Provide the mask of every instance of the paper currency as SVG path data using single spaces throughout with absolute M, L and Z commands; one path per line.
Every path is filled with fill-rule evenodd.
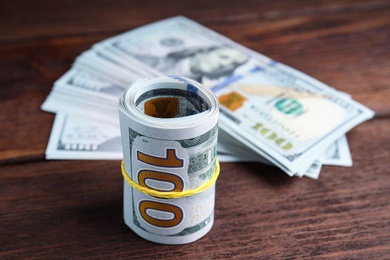
M 146 25 L 110 38 L 94 45 L 92 49 L 81 54 L 76 60 L 69 74 L 57 81 L 53 90 L 41 108 L 47 111 L 79 115 L 102 121 L 98 124 L 118 125 L 118 119 L 115 102 L 120 91 L 114 94 L 105 91 L 124 88 L 135 79 L 165 75 L 181 75 L 193 79 L 214 90 L 225 102 L 222 107 L 220 129 L 225 131 L 226 138 L 222 138 L 218 145 L 221 158 L 228 161 L 254 161 L 276 165 L 290 175 L 317 177 L 322 164 L 350 166 L 352 163 L 347 142 L 338 139 L 354 126 L 372 117 L 373 112 L 350 99 L 347 94 L 339 92 L 328 86 L 300 72 L 244 47 L 205 27 L 184 17 L 175 17 Z M 227 103 L 231 102 L 230 90 L 245 98 L 241 108 L 233 109 Z M 233 139 L 239 144 L 231 146 L 228 141 Z M 288 148 L 289 144 L 294 146 L 284 151 L 280 146 Z M 248 87 L 237 86 L 249 83 Z
M 92 120 L 94 125 L 103 128 L 111 129 L 119 123 L 116 106 L 119 95 L 124 91 L 125 84 L 115 83 L 110 79 L 99 74 L 89 72 L 72 68 L 59 79 L 55 83 L 52 91 L 50 95 L 42 105 L 42 109 L 53 112 L 69 114 L 70 120 L 55 120 L 58 122 L 73 122 L 71 114 L 76 114 L 78 119 L 82 115 L 86 118 L 77 121 L 80 128 L 87 127 Z M 271 163 L 254 153 L 244 145 L 234 139 L 227 137 L 223 130 L 219 132 L 218 151 L 220 154 L 220 161 L 248 161 L 266 163 Z M 350 166 L 352 162 L 345 136 L 343 139 L 336 142 L 327 149 L 323 164 L 334 165 Z M 71 154 L 73 150 L 67 150 L 67 159 L 78 159 L 80 155 L 77 153 Z M 47 158 L 61 159 L 61 152 L 54 156 L 53 151 L 49 149 Z M 94 153 L 97 159 L 106 159 L 98 153 Z M 53 127 L 53 129 L 63 128 L 66 126 L 59 126 L 57 122 Z M 121 152 L 114 158 L 122 159 Z M 94 155 L 88 153 L 87 157 L 91 159 Z M 107 125 L 103 121 L 112 123 Z M 122 151 L 118 145 L 117 150 Z M 85 158 L 82 155 L 80 159 Z M 61 118 L 65 118 L 62 114 Z M 90 119 L 96 119 L 95 121 Z
M 94 50 L 98 51 L 127 67 L 136 67 L 141 69 L 150 73 L 162 73 L 166 75 L 181 75 L 195 80 L 201 83 L 207 87 L 211 87 L 227 76 L 237 72 L 244 71 L 252 66 L 256 60 L 270 61 L 270 58 L 254 52 L 184 17 L 175 17 L 155 23 L 150 24 L 108 39 L 93 46 Z
M 343 136 L 334 143 L 329 146 L 325 153 L 323 161 L 323 164 L 329 165 L 342 166 L 352 166 L 353 163 L 349 149 L 347 138 L 346 136 Z
M 126 85 L 128 85 L 132 82 L 137 79 L 141 76 L 147 76 L 151 75 L 147 73 L 141 74 L 133 71 L 114 60 L 101 53 L 92 50 L 88 50 L 83 53 L 78 57 L 73 65 L 75 67 L 91 71 L 92 72 L 97 72 L 100 74 L 113 79 Z
M 252 149 L 277 165 L 278 165 L 288 173 L 298 174 L 309 167 L 315 158 L 321 154 L 323 150 L 353 127 L 373 116 L 372 111 L 354 101 L 339 94 L 335 91 L 315 82 L 300 78 L 288 72 L 283 65 L 273 62 L 269 64 L 264 64 L 253 69 L 245 76 L 233 78 L 214 87 L 213 89 L 219 97 L 221 105 L 221 127 L 233 136 L 239 136 L 240 140 L 247 143 L 251 142 Z
M 217 141 L 218 131 L 218 102 L 213 92 L 194 81 L 180 77 L 161 77 L 153 79 L 148 79 L 136 81 L 124 92 L 119 101 L 120 123 L 125 170 L 132 180 L 143 187 L 163 192 L 174 191 L 182 192 L 194 189 L 204 184 L 212 178 L 216 170 Z M 179 198 L 162 198 L 139 191 L 125 180 L 124 185 L 124 216 L 126 224 L 137 234 L 150 241 L 166 244 L 181 244 L 193 242 L 206 234 L 213 226 L 214 209 L 215 183 L 204 191 L 187 197 Z
M 130 31 L 95 45 L 95 49 L 112 53 L 111 57 L 119 63 L 141 67 L 149 71 L 183 75 L 201 82 L 221 95 L 223 90 L 228 103 L 231 98 L 245 98 L 245 107 L 234 113 L 225 107 L 222 111 L 221 127 L 229 133 L 232 138 L 236 138 L 254 151 L 273 163 L 290 175 L 302 175 L 326 148 L 353 127 L 373 116 L 373 112 L 365 107 L 339 94 L 332 88 L 298 71 L 276 62 L 265 56 L 254 52 L 184 17 L 175 17 Z M 232 83 L 250 81 L 256 92 L 261 88 L 256 85 L 262 84 L 261 90 L 270 91 L 263 96 L 269 101 L 273 99 L 272 109 L 263 105 L 257 106 L 256 102 L 250 100 L 243 90 L 233 92 L 239 94 L 234 97 L 228 93 Z M 291 116 L 287 110 L 289 106 L 301 106 L 302 112 L 296 111 Z M 263 102 L 265 98 L 261 99 L 262 94 L 258 94 L 256 101 Z M 273 137 L 279 143 L 271 142 Z M 290 94 L 282 94 L 285 90 Z M 265 130 L 267 135 L 262 134 Z
M 56 81 L 50 94 L 40 108 L 46 111 L 56 113 L 60 112 L 62 113 L 80 115 L 119 126 L 119 122 L 117 104 L 120 95 L 128 85 L 126 84 L 116 82 L 96 72 L 94 73 L 79 69 L 73 68 Z
M 61 113 L 57 113 L 53 126 L 46 152 L 46 159 L 54 159 L 95 160 L 105 160 L 109 159 L 116 160 L 123 159 L 120 135 L 120 131 L 118 127 L 112 126 L 99 121 L 74 115 L 68 115 Z

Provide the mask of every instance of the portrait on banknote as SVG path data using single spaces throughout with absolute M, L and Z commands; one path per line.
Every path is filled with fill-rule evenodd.
M 206 81 L 217 81 L 224 77 L 231 76 L 237 68 L 248 62 L 249 56 L 234 49 L 227 45 L 220 45 L 186 46 L 185 42 L 179 39 L 171 38 L 162 38 L 159 42 L 159 48 L 166 50 L 165 52 L 161 52 L 161 56 L 156 55 L 135 53 L 133 55 L 137 60 L 167 75 L 179 75 L 190 78 L 203 83 Z M 172 50 L 169 50 L 170 46 Z
M 159 24 L 154 27 L 146 27 L 121 35 L 114 39 L 109 39 L 101 45 L 97 47 L 102 53 L 110 54 L 114 53 L 126 65 L 153 72 L 158 72 L 170 76 L 183 76 L 197 81 L 209 87 L 210 87 L 228 77 L 241 72 L 247 71 L 253 60 L 249 52 L 238 46 L 234 43 L 223 39 L 218 35 L 210 31 L 195 24 L 190 23 L 186 20 L 180 19 L 177 21 L 169 21 Z

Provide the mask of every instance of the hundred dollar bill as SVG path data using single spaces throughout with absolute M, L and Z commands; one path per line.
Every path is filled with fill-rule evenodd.
M 73 65 L 73 67 L 90 71 L 91 72 L 99 72 L 99 74 L 104 75 L 119 82 L 123 84 L 128 85 L 135 80 L 141 77 L 149 76 L 150 74 L 145 73 L 141 73 L 131 70 L 115 60 L 109 58 L 108 56 L 96 51 L 92 50 L 87 50 L 79 56 L 76 59 Z
M 120 94 L 122 93 L 127 85 L 120 83 L 96 73 L 93 73 L 78 69 L 72 68 L 59 79 L 55 83 L 53 88 L 49 95 L 44 102 L 41 107 L 42 110 L 55 113 L 59 112 L 69 114 L 74 114 L 92 118 L 119 126 L 118 112 L 117 105 Z
M 246 159 L 242 161 L 257 161 L 268 164 L 272 164 L 251 150 L 243 144 L 236 140 L 231 138 L 227 134 L 223 134 L 223 130 L 220 129 L 219 133 L 218 144 L 218 152 L 236 157 Z M 349 152 L 348 143 L 343 140 L 346 140 L 346 136 L 344 136 L 333 143 L 325 150 L 323 158 L 321 161 L 326 165 L 352 166 L 350 164 L 352 160 L 351 156 Z M 240 156 L 244 154 L 246 156 Z
M 94 160 L 100 159 L 101 160 L 119 160 L 123 158 L 122 151 L 120 133 L 119 128 L 99 121 L 74 115 L 69 115 L 61 113 L 57 113 L 53 126 L 46 152 L 46 159 L 72 159 L 81 160 L 85 159 Z
M 221 105 L 221 127 L 231 135 L 239 138 L 243 143 L 251 143 L 251 148 L 266 158 L 279 165 L 288 172 L 301 174 L 303 170 L 309 168 L 314 159 L 320 156 L 329 145 L 346 133 L 351 128 L 373 116 L 373 112 L 360 104 L 309 78 L 303 78 L 291 73 L 290 69 L 281 64 L 272 62 L 258 65 L 246 74 L 228 79 L 213 88 L 219 98 Z
M 93 46 L 93 49 L 112 59 L 126 67 L 136 67 L 150 73 L 162 73 L 166 75 L 181 75 L 195 80 L 208 87 L 212 86 L 235 72 L 243 71 L 252 66 L 256 60 L 260 60 L 269 61 L 269 58 L 248 49 L 184 17 L 175 17 L 137 28 L 106 40 Z
M 110 57 L 119 63 L 137 67 L 150 72 L 161 72 L 168 75 L 182 75 L 200 82 L 222 95 L 225 102 L 220 127 L 252 150 L 279 167 L 290 175 L 302 175 L 326 148 L 353 127 L 373 116 L 373 111 L 339 94 L 332 88 L 298 71 L 242 46 L 184 17 L 174 17 L 129 31 L 95 45 L 94 48 L 102 53 L 110 53 Z M 250 81 L 253 91 L 264 90 L 267 94 L 256 94 L 257 98 L 252 98 L 252 94 L 242 89 L 234 90 L 230 85 Z M 237 108 L 228 104 L 232 100 L 243 100 Z
M 115 80 L 115 78 L 105 76 L 96 72 L 94 73 L 79 69 L 72 68 L 55 82 L 52 91 L 60 93 L 63 95 L 75 96 L 81 99 L 97 101 L 98 100 L 104 104 L 109 104 L 110 106 L 117 103 L 120 95 L 128 85 Z
M 352 166 L 353 163 L 348 144 L 347 137 L 343 136 L 334 143 L 329 146 L 324 155 L 323 164 L 329 165 L 342 166 Z
M 208 182 L 214 176 L 216 169 L 217 140 L 218 132 L 218 101 L 213 93 L 196 82 L 180 77 L 171 78 L 167 77 L 140 80 L 130 85 L 121 97 L 119 102 L 120 122 L 124 160 L 126 174 L 137 184 L 152 190 L 162 192 L 175 191 L 179 192 L 190 191 Z M 202 192 L 187 197 L 163 198 L 138 189 L 131 183 L 124 181 L 124 216 L 126 224 L 136 233 L 146 239 L 154 242 L 166 244 L 181 244 L 193 242 L 206 234 L 212 228 L 214 217 L 214 207 L 215 183 Z
M 77 121 L 80 128 L 86 127 L 92 120 L 95 127 L 110 129 L 112 128 L 111 124 L 118 124 L 116 105 L 119 97 L 126 86 L 112 79 L 100 74 L 72 68 L 59 79 L 55 83 L 51 93 L 43 104 L 42 109 L 46 111 L 66 113 L 71 115 L 74 114 L 80 119 L 80 115 L 88 117 Z M 266 163 L 270 163 L 259 155 L 254 153 L 241 143 L 225 136 L 223 131 L 219 131 L 218 150 L 220 154 L 219 161 L 234 161 L 238 162 L 247 161 Z M 344 137 L 343 140 L 338 140 L 327 149 L 323 164 L 350 166 L 352 162 L 347 143 Z M 88 154 L 89 159 L 96 155 L 95 159 L 104 159 L 101 153 L 95 153 L 89 154 L 87 149 L 81 154 Z M 72 150 L 67 150 L 65 158 L 79 158 L 78 152 L 72 154 Z M 58 124 L 54 124 L 54 129 L 63 127 Z M 121 151 L 116 158 L 121 160 L 122 156 Z M 70 120 L 57 120 L 57 122 L 67 122 Z M 99 121 L 105 121 L 110 124 L 105 127 L 105 123 Z M 62 157 L 57 155 L 56 160 Z M 117 150 L 122 150 L 118 145 Z
M 218 148 L 218 157 L 227 162 L 258 162 L 269 165 L 273 165 L 272 163 L 256 153 L 254 153 L 244 145 L 236 140 L 231 138 L 222 130 L 219 131 Z M 315 179 L 318 179 L 323 163 L 323 159 L 324 155 L 322 155 L 314 161 L 306 171 L 301 174 L 296 175 L 300 177 L 305 176 Z M 333 147 L 336 149 L 338 147 Z

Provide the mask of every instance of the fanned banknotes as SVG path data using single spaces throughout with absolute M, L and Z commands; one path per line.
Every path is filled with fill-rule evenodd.
M 174 17 L 131 30 L 98 43 L 78 57 L 69 72 L 56 82 L 52 92 L 42 106 L 43 110 L 69 114 L 71 119 L 75 115 L 101 121 L 99 124 L 117 127 L 119 123 L 116 105 L 120 92 L 134 80 L 147 77 L 152 78 L 163 75 L 181 75 L 200 82 L 218 95 L 221 103 L 220 137 L 218 153 L 222 161 L 254 161 L 275 165 L 290 175 L 303 176 L 317 178 L 322 164 L 351 166 L 352 162 L 344 134 L 353 127 L 374 115 L 372 111 L 354 101 L 344 93 L 338 91 L 296 70 L 279 63 L 265 56 L 238 44 L 223 36 L 185 17 Z M 72 146 L 52 146 L 47 150 L 48 158 L 62 158 L 57 148 L 68 149 L 66 158 L 71 158 Z M 59 133 L 62 124 L 70 124 L 73 120 L 57 120 L 52 133 Z M 68 144 L 70 139 L 61 134 L 56 134 L 51 143 L 61 143 L 61 138 Z
M 126 180 L 124 184 L 124 216 L 126 224 L 135 232 L 145 239 L 164 244 L 180 244 L 192 242 L 205 235 L 212 227 L 214 216 L 215 183 L 202 192 L 184 197 L 179 196 L 183 191 L 193 190 L 211 181 L 217 170 L 218 100 L 213 92 L 194 81 L 180 77 L 171 78 L 167 77 L 139 80 L 134 82 L 122 95 L 119 102 L 120 124 L 125 167 L 126 173 L 137 185 L 159 191 L 163 194 L 173 191 L 178 192 L 179 197 L 171 198 L 163 198 L 143 192 L 137 189 Z
M 328 87 L 307 78 L 298 77 L 291 73 L 290 69 L 275 62 L 258 65 L 247 74 L 233 77 L 219 84 L 213 88 L 219 98 L 221 105 L 221 127 L 230 134 L 249 146 L 255 151 L 292 175 L 301 173 L 309 168 L 312 163 L 324 150 L 318 147 L 326 148 L 356 125 L 372 117 L 372 111 Z
M 222 102 L 221 128 L 260 155 L 279 167 L 290 175 L 303 175 L 328 146 L 358 124 L 372 117 L 374 112 L 339 93 L 332 88 L 302 73 L 246 48 L 184 17 L 177 17 L 144 26 L 94 45 L 95 50 L 105 54 L 124 66 L 141 68 L 150 73 L 180 74 L 201 82 L 216 91 Z M 245 90 L 236 88 L 236 84 L 247 85 Z

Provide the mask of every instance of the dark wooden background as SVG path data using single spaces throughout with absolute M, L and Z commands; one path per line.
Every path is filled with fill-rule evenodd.
M 190 1 L 155 0 L 89 1 L 27 1 L 0 1 L 0 259 L 138 258 L 209 259 L 219 258 L 256 259 L 390 259 L 390 18 L 390 1 L 339 0 L 323 1 L 212 1 L 208 0 Z M 94 43 L 114 35 L 151 22 L 175 15 L 184 15 L 252 49 L 300 70 L 340 90 L 350 93 L 352 97 L 375 111 L 375 118 L 356 127 L 347 134 L 354 163 L 353 167 L 324 166 L 318 180 L 290 178 L 279 169 L 255 163 L 222 163 L 216 192 L 215 225 L 202 240 L 186 245 L 172 246 L 155 244 L 144 240 L 136 235 L 124 224 L 122 216 L 122 180 L 119 161 L 46 161 L 44 155 L 54 116 L 39 110 L 40 106 L 51 89 L 53 82 L 69 69 L 75 58 Z

